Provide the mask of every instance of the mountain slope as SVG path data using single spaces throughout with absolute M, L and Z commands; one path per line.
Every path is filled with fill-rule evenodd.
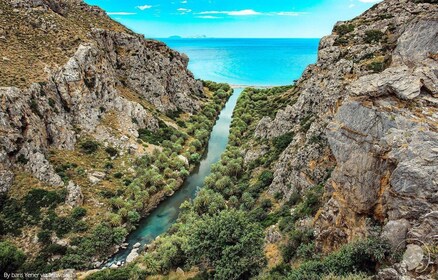
M 187 68 L 188 58 L 157 41 L 148 40 L 113 21 L 102 10 L 79 1 L 31 0 L 1 0 L 0 65 L 0 239 L 13 243 L 25 251 L 31 268 L 41 271 L 64 267 L 92 267 L 114 252 L 137 222 L 167 196 L 179 188 L 204 151 L 214 121 L 232 91 L 229 86 L 198 82 Z

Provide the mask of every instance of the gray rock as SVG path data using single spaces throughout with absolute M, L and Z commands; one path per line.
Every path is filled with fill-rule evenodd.
M 277 241 L 281 240 L 282 236 L 280 232 L 276 229 L 275 225 L 274 224 L 273 226 L 269 227 L 267 231 L 265 236 L 265 240 L 269 243 L 276 243 Z
M 136 259 L 139 255 L 138 250 L 138 248 L 134 248 L 129 254 L 126 259 L 126 263 L 130 263 Z
M 14 177 L 14 175 L 11 171 L 7 170 L 0 170 L 0 194 L 8 192 L 8 191 L 12 185 Z
M 382 280 L 400 280 L 401 278 L 401 277 L 397 271 L 393 268 L 386 268 L 379 270 L 377 275 L 377 279 Z
M 44 280 L 76 280 L 77 278 L 76 273 L 74 269 L 68 269 L 66 270 L 58 271 L 46 274 L 41 275 L 41 279 Z
M 414 244 L 409 244 L 404 254 L 403 255 L 403 261 L 407 266 L 407 270 L 412 270 L 420 266 L 421 262 L 423 261 L 424 255 L 423 249 L 419 246 Z
M 405 246 L 405 241 L 408 229 L 410 226 L 409 222 L 405 219 L 403 219 L 399 220 L 389 221 L 383 228 L 382 232 L 381 237 L 389 241 L 391 245 L 394 250 L 403 250 Z
M 80 186 L 76 185 L 73 181 L 69 181 L 69 182 L 66 188 L 67 190 L 66 204 L 70 205 L 71 207 L 75 207 L 82 206 L 84 198 Z

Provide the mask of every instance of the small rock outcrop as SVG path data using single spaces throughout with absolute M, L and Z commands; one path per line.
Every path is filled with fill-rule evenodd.
M 81 188 L 73 182 L 71 181 L 70 180 L 66 188 L 67 190 L 66 204 L 70 205 L 71 207 L 75 207 L 82 206 L 84 197 L 83 196 Z

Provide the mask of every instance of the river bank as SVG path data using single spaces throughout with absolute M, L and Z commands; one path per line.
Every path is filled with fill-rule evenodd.
M 211 133 L 207 148 L 199 164 L 186 179 L 181 187 L 173 195 L 168 197 L 158 204 L 156 208 L 152 209 L 148 216 L 142 219 L 136 229 L 128 235 L 125 243 L 128 243 L 125 249 L 120 250 L 105 263 L 105 267 L 124 262 L 133 249 L 135 244 L 140 243 L 136 249 L 143 250 L 146 244 L 152 241 L 167 230 L 177 219 L 179 212 L 179 207 L 183 202 L 194 198 L 198 190 L 202 187 L 205 177 L 209 175 L 211 170 L 211 165 L 219 161 L 221 155 L 227 145 L 228 141 L 229 129 L 231 124 L 233 111 L 239 96 L 242 91 L 241 89 L 236 89 L 231 97 L 230 97 L 219 115 Z

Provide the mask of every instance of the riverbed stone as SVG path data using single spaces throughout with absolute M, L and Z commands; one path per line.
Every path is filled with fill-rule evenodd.
M 129 254 L 126 259 L 126 263 L 129 263 L 133 261 L 139 256 L 138 249 L 136 249 L 134 248 Z

